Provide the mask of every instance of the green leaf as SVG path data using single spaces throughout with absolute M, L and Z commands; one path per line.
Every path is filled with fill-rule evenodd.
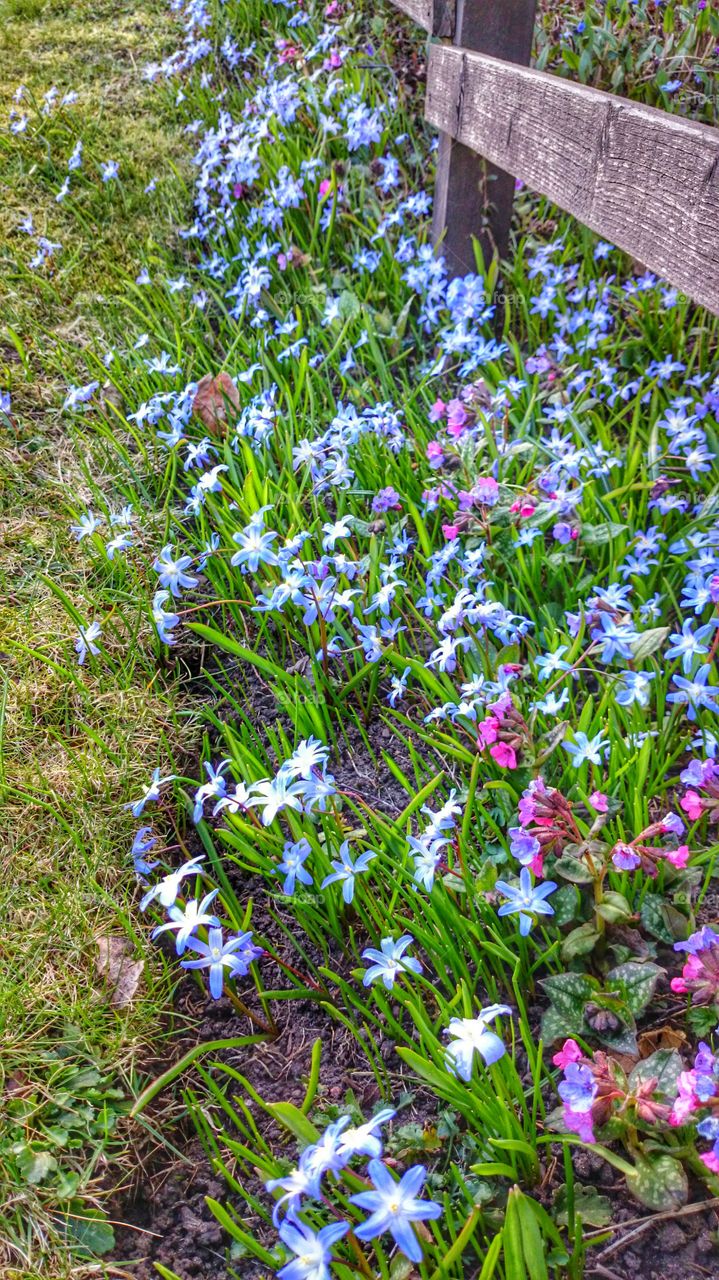
M 339 312 L 342 319 L 345 320 L 353 319 L 361 314 L 361 304 L 356 294 L 351 289 L 343 289 L 339 297 Z
M 576 885 L 568 883 L 560 887 L 552 896 L 552 905 L 554 909 L 553 923 L 556 927 L 560 928 L 574 921 L 577 917 L 581 901 L 580 893 Z
M 443 1097 L 446 1093 L 448 1084 L 452 1081 L 448 1073 L 444 1073 L 427 1058 L 407 1048 L 399 1047 L 397 1053 L 417 1075 L 438 1089 Z
M 653 995 L 659 977 L 664 971 L 661 967 L 650 962 L 641 963 L 634 961 L 630 961 L 611 970 L 607 976 L 607 988 L 618 987 L 627 1005 L 634 1015 L 640 1014 L 647 1006 Z
M 74 1244 L 76 1250 L 96 1256 L 102 1256 L 114 1248 L 115 1240 L 113 1226 L 98 1212 L 88 1211 L 85 1203 L 72 1201 L 74 1217 L 68 1217 L 65 1226 L 67 1236 Z M 76 1208 L 80 1211 L 75 1213 Z
M 309 1144 L 316 1142 L 320 1135 L 318 1130 L 301 1110 L 293 1104 L 288 1102 L 266 1103 L 266 1110 L 272 1115 L 286 1128 L 304 1143 Z
M 633 913 L 625 896 L 616 891 L 608 890 L 604 892 L 602 900 L 596 907 L 597 914 L 609 923 L 613 924 L 623 922 L 629 919 Z
M 587 922 L 571 931 L 564 940 L 561 949 L 561 956 L 564 961 L 568 962 L 577 957 L 589 954 L 595 947 L 600 937 L 599 931 L 592 922 Z
M 645 930 L 652 936 L 670 945 L 675 940 L 669 927 L 665 910 L 666 903 L 660 895 L 647 893 L 642 901 L 639 911 L 640 920 Z
M 574 1205 L 575 1213 L 580 1215 L 583 1225 L 598 1228 L 604 1227 L 611 1219 L 612 1214 L 611 1203 L 609 1199 L 599 1193 L 596 1187 L 575 1182 L 574 1189 Z M 558 1224 L 568 1226 L 567 1189 L 566 1185 L 562 1185 L 559 1189 L 554 1202 L 554 1215 Z
M 633 1024 L 620 1026 L 615 1032 L 595 1032 L 602 1043 L 616 1052 L 636 1055 L 638 1051 L 635 1028 Z
M 585 545 L 592 546 L 604 545 L 613 541 L 627 529 L 627 525 L 613 522 L 604 522 L 593 525 L 582 526 L 582 540 Z
M 542 980 L 541 984 L 544 988 L 552 1002 L 558 1004 L 565 998 L 585 1002 L 593 997 L 599 987 L 597 981 L 585 975 L 572 972 L 568 972 L 556 975 L 552 975 Z
M 675 1050 L 659 1049 L 636 1065 L 631 1072 L 629 1078 L 629 1084 L 632 1089 L 638 1084 L 649 1079 L 656 1078 L 657 1082 L 656 1089 L 663 1094 L 674 1096 L 677 1088 L 679 1076 L 683 1069 L 681 1057 Z
M 49 1152 L 44 1150 L 36 1151 L 27 1145 L 20 1153 L 17 1158 L 17 1167 L 24 1180 L 30 1185 L 36 1185 L 42 1182 L 49 1174 L 57 1169 L 58 1165 L 56 1158 Z
M 630 1191 L 640 1203 L 655 1211 L 670 1210 L 678 1210 L 686 1203 L 688 1196 L 688 1186 L 686 1174 L 679 1161 L 668 1155 L 653 1156 L 649 1158 L 637 1154 L 635 1158 L 635 1167 L 632 1173 L 625 1176 Z
M 541 1037 L 545 1044 L 551 1044 L 558 1040 L 577 1034 L 581 1034 L 584 1028 L 583 1021 L 583 1009 L 575 1016 L 560 1013 L 556 1008 L 548 1008 L 542 1017 L 541 1030 Z
M 631 645 L 634 661 L 642 662 L 662 646 L 670 633 L 671 628 L 667 626 L 650 629 L 641 633 L 640 637 Z
M 409 1259 L 399 1253 L 393 1260 L 390 1269 L 390 1280 L 410 1280 L 411 1275 L 415 1274 L 414 1265 Z
M 206 641 L 242 659 L 271 678 L 279 680 L 294 686 L 294 677 L 277 664 L 273 663 L 253 650 L 249 649 L 217 629 L 201 623 L 188 623 L 187 627 Z
M 566 854 L 557 860 L 553 867 L 553 871 L 558 874 L 564 879 L 577 884 L 587 884 L 592 882 L 593 878 L 586 863 L 582 859 Z
M 518 1213 L 524 1259 L 527 1273 L 531 1280 L 548 1280 L 548 1273 L 545 1258 L 545 1244 L 539 1224 L 532 1208 L 532 1201 L 520 1191 L 518 1187 L 514 1187 L 510 1193 L 510 1198 L 515 1195 Z

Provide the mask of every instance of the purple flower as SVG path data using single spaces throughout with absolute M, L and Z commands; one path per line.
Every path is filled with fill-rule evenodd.
M 391 485 L 377 492 L 372 504 L 372 511 L 376 513 L 381 513 L 393 509 L 400 509 L 401 505 L 401 500 L 399 494 Z
M 530 864 L 540 851 L 540 842 L 536 837 L 525 831 L 520 827 L 509 828 L 510 850 L 514 857 L 524 866 Z
M 615 867 L 624 871 L 630 871 L 634 870 L 641 865 L 641 858 L 630 846 L 619 841 L 615 846 L 612 852 L 612 861 Z
M 591 1070 L 586 1066 L 574 1062 L 565 1067 L 565 1077 L 558 1087 L 559 1094 L 564 1104 L 571 1112 L 583 1114 L 590 1111 L 597 1092 L 597 1085 Z

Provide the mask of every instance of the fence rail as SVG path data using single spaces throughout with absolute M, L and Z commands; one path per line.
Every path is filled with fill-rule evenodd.
M 529 67 L 536 0 L 393 0 L 394 4 L 434 36 L 455 41 L 429 44 L 425 116 L 441 131 L 433 232 L 442 243 L 453 276 L 474 269 L 472 236 L 478 236 L 485 255 L 506 250 L 515 178 L 548 198 L 698 302 L 719 315 L 719 130 Z

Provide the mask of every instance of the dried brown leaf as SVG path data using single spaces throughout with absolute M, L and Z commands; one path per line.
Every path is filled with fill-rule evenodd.
M 223 434 L 226 428 L 228 408 L 239 409 L 240 400 L 237 387 L 228 374 L 224 371 L 215 376 L 207 373 L 199 382 L 193 403 L 193 412 L 198 415 L 207 429 L 217 435 Z
M 109 1001 L 114 1007 L 123 1008 L 131 1003 L 137 991 L 144 967 L 144 960 L 134 960 L 131 946 L 125 937 L 113 935 L 102 935 L 97 937 L 98 955 L 96 962 L 97 972 L 105 981 L 109 993 Z

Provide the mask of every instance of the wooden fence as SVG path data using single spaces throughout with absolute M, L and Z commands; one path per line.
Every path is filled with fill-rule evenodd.
M 472 236 L 480 241 L 485 258 L 507 251 L 515 178 L 549 199 L 695 300 L 719 315 L 719 130 L 552 75 L 529 68 L 537 0 L 391 0 L 429 34 L 425 118 L 440 130 L 433 236 L 441 242 L 451 276 L 475 270 Z

